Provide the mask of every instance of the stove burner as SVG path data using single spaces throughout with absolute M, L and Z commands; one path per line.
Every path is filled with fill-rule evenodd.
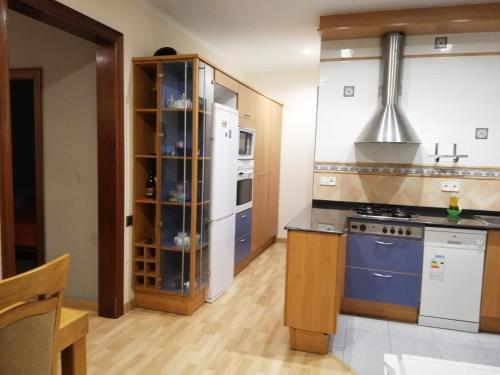
M 415 214 L 407 209 L 399 207 L 391 207 L 371 205 L 364 205 L 356 208 L 355 211 L 358 215 L 366 216 L 385 217 L 389 218 L 406 219 L 411 219 Z

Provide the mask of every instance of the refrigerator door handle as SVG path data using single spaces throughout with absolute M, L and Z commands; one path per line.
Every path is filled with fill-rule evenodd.
M 210 223 L 214 222 L 218 222 L 228 218 L 234 215 L 234 213 L 230 213 L 232 214 L 229 214 L 225 216 L 214 220 L 210 219 L 209 222 Z

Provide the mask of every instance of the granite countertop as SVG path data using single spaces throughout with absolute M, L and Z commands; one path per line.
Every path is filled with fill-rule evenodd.
M 334 233 L 340 234 L 344 233 L 348 217 L 353 215 L 351 209 L 316 208 L 311 205 L 307 207 L 288 224 L 284 228 L 288 230 L 293 230 L 317 232 Z
M 343 234 L 346 230 L 348 218 L 358 218 L 352 209 L 359 204 L 349 204 L 341 203 L 337 205 L 334 203 L 315 202 L 307 207 L 288 224 L 284 228 L 290 230 L 330 233 Z M 460 218 L 456 219 L 446 217 L 444 209 L 437 209 L 415 208 L 417 215 L 416 217 L 406 221 L 396 221 L 402 224 L 409 223 L 430 226 L 458 228 L 483 229 L 500 229 L 500 226 L 488 224 L 473 217 L 474 212 L 465 212 Z M 381 220 L 390 222 L 390 219 L 384 218 L 370 218 L 370 220 Z

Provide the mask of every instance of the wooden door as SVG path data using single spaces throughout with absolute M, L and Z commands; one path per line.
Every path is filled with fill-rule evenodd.
M 16 258 L 21 251 L 30 256 L 23 262 L 16 262 L 16 273 L 21 273 L 45 263 L 44 209 L 43 204 L 44 200 L 43 187 L 43 149 L 42 126 L 42 72 L 41 68 L 10 69 L 11 126 L 12 146 L 15 213 L 15 234 Z M 30 250 L 35 252 L 30 255 Z M 37 258 L 32 259 L 33 255 Z
M 500 230 L 490 230 L 488 234 L 487 248 L 485 262 L 481 308 L 480 329 L 486 331 L 491 331 L 500 332 L 500 246 Z
M 252 244 L 252 253 L 258 250 L 264 245 L 267 240 L 267 225 L 268 223 L 266 219 L 269 214 L 268 201 L 269 175 L 270 131 L 271 109 L 270 102 L 267 98 L 260 96 L 258 99 L 258 104 L 257 115 L 255 123 L 256 131 L 255 159 L 254 174 L 253 207 Z
M 274 102 L 270 102 L 271 108 L 271 116 L 269 133 L 270 137 L 269 168 L 269 188 L 268 200 L 267 231 L 266 235 L 269 240 L 277 235 L 278 227 L 279 196 L 280 176 L 280 163 L 281 141 L 282 113 L 282 106 Z

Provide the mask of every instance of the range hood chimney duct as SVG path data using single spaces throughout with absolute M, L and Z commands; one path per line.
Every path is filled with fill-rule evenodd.
M 401 82 L 401 72 L 403 48 L 404 48 L 405 34 L 393 32 L 385 35 L 382 40 L 382 48 L 383 80 L 381 105 L 358 137 L 355 143 L 406 143 L 417 144 L 422 143 L 403 112 L 398 105 L 398 99 L 399 89 Z

